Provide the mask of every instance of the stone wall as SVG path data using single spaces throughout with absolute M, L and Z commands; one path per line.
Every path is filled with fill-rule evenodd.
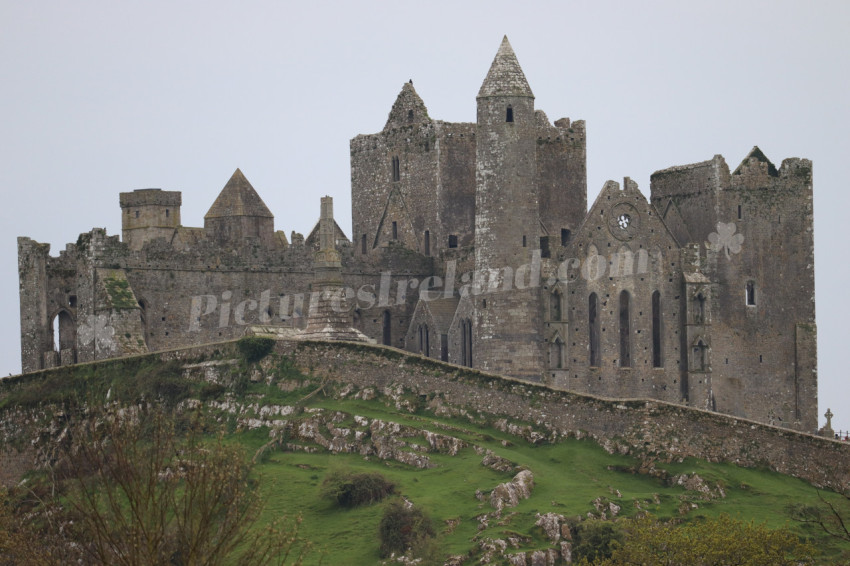
M 398 386 L 427 402 L 428 408 L 448 414 L 472 414 L 490 420 L 506 418 L 519 423 L 529 423 L 553 440 L 563 437 L 591 437 L 607 450 L 641 457 L 679 460 L 690 457 L 748 467 L 761 467 L 803 479 L 817 486 L 833 488 L 850 484 L 850 444 L 725 415 L 654 400 L 617 400 L 557 390 L 547 386 L 485 373 L 387 347 L 341 342 L 297 342 L 280 340 L 275 344 L 275 352 L 287 356 L 304 373 L 363 388 Z M 231 341 L 149 354 L 164 360 L 192 361 L 200 357 L 218 359 L 238 358 L 236 343 Z M 27 469 L 36 456 L 28 452 L 20 453 L 7 441 L 0 471 L 2 477 L 13 477 L 17 469 Z M 1 421 L 4 439 L 18 424 L 45 418 L 12 411 Z M 23 387 L 52 369 L 0 381 L 0 391 Z
M 416 395 L 427 396 L 432 407 L 442 404 L 495 418 L 505 418 L 531 423 L 548 431 L 552 438 L 566 436 L 591 436 L 609 451 L 674 459 L 691 457 L 732 463 L 744 467 L 761 467 L 800 478 L 819 486 L 847 485 L 850 480 L 850 444 L 770 426 L 752 421 L 654 400 L 615 400 L 572 393 L 454 366 L 415 355 L 374 346 L 347 344 L 277 342 L 276 351 L 290 356 L 300 369 L 313 375 L 365 387 L 383 388 L 391 384 L 399 384 Z

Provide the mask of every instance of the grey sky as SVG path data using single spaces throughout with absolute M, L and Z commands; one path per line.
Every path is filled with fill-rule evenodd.
M 202 226 L 204 214 L 234 170 L 239 166 L 275 214 L 276 229 L 308 233 L 318 217 L 320 196 L 333 195 L 338 223 L 350 234 L 349 138 L 380 130 L 403 83 L 412 78 L 433 119 L 470 122 L 475 120 L 475 96 L 503 36 L 507 33 L 541 108 L 552 122 L 561 117 L 587 120 L 589 202 L 594 200 L 605 180 L 632 176 L 648 194 L 650 174 L 657 169 L 705 160 L 720 152 L 733 169 L 755 144 L 778 166 L 785 157 L 807 157 L 814 161 L 816 266 L 821 415 L 831 406 L 836 427 L 850 430 L 850 386 L 845 378 L 849 310 L 842 288 L 850 275 L 841 231 L 848 223 L 847 134 L 850 129 L 850 3 L 769 1 L 655 2 L 419 2 L 23 2 L 0 0 L 0 176 L 3 198 L 0 249 L 1 374 L 20 371 L 16 237 L 22 234 L 50 244 L 52 255 L 95 226 L 120 234 L 118 192 L 148 187 L 183 191 L 183 225 Z

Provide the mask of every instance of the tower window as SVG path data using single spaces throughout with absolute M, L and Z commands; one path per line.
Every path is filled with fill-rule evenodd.
M 169 209 L 166 209 L 165 212 L 166 217 L 168 218 L 170 214 L 170 213 Z
M 408 122 L 413 122 L 414 117 L 414 113 L 412 109 L 408 111 L 408 115 L 407 116 Z
M 398 239 L 398 231 L 397 222 L 393 220 L 392 225 L 392 237 L 393 241 Z
M 398 156 L 393 156 L 392 161 L 392 179 L 395 183 L 400 180 L 400 167 L 399 160 Z
M 506 110 L 506 122 L 512 123 L 514 121 L 513 112 L 512 106 L 509 105 Z
M 746 285 L 746 306 L 752 306 L 756 305 L 755 285 L 753 281 L 748 281 Z
M 139 218 L 140 214 L 140 211 L 136 210 L 135 213 L 135 218 Z
M 424 234 L 424 252 L 426 256 L 430 256 L 431 255 L 430 248 L 430 233 L 427 229 Z
M 739 204 L 737 207 L 737 214 L 738 220 L 741 220 L 742 218 L 742 205 Z
M 563 247 L 567 245 L 569 243 L 571 235 L 571 231 L 568 229 L 561 229 L 561 246 Z
M 457 248 L 458 246 L 458 239 L 457 235 L 449 235 L 448 240 L 448 247 L 451 248 Z
M 522 240 L 522 247 L 527 247 L 527 239 L 526 235 L 523 235 Z

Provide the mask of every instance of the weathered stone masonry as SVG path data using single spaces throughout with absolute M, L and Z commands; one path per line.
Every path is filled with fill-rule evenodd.
M 648 200 L 633 181 L 607 182 L 588 210 L 585 122 L 562 117 L 553 123 L 534 105 L 534 94 L 506 37 L 478 91 L 475 123 L 449 123 L 432 118 L 411 82 L 404 84 L 381 132 L 356 136 L 350 143 L 353 235 L 349 239 L 334 222 L 333 245 L 339 256 L 341 280 L 328 287 L 315 273 L 322 270 L 318 226 L 306 237 L 275 230 L 273 215 L 239 169 L 235 172 L 206 214 L 203 228 L 180 225 L 181 193 L 150 188 L 121 194 L 122 239 L 95 228 L 52 258 L 47 245 L 19 238 L 22 364 L 24 372 L 65 364 L 230 339 L 256 324 L 298 331 L 306 326 L 313 293 L 332 289 L 345 293 L 346 312 L 322 315 L 380 342 L 447 361 L 578 392 L 611 397 L 657 399 L 813 433 L 817 427 L 817 380 L 811 161 L 788 158 L 777 168 L 756 146 L 733 172 L 720 155 L 705 162 L 659 170 L 652 175 Z M 423 287 L 438 292 L 421 296 Z

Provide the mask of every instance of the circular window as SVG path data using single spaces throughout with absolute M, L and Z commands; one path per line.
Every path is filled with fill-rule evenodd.
M 610 233 L 617 239 L 623 241 L 631 240 L 637 234 L 640 227 L 640 214 L 636 208 L 630 203 L 626 202 L 619 202 L 613 206 L 609 213 L 608 220 L 608 228 Z

